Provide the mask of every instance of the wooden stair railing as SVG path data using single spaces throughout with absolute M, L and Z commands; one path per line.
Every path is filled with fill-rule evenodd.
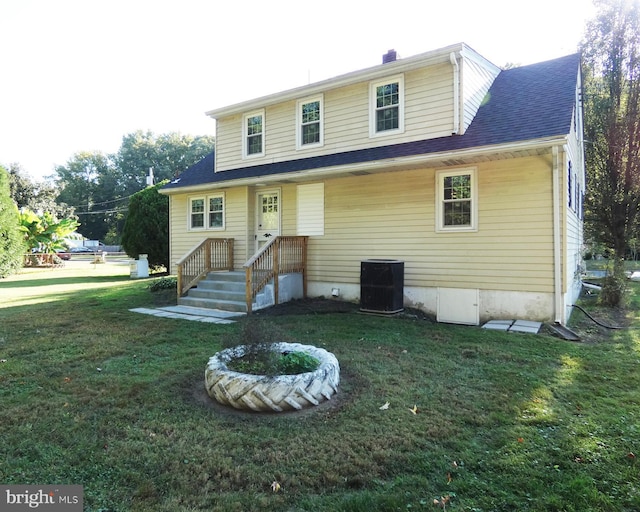
M 252 313 L 252 304 L 258 293 L 273 279 L 274 285 L 275 304 L 278 304 L 278 276 L 289 273 L 302 273 L 303 279 L 303 297 L 307 296 L 307 246 L 308 236 L 277 236 L 264 245 L 258 252 L 243 265 L 246 273 L 246 296 L 247 314 Z
M 178 298 L 182 296 L 210 271 L 233 271 L 234 252 L 233 254 L 234 238 L 209 238 L 204 240 L 177 262 L 177 288 Z

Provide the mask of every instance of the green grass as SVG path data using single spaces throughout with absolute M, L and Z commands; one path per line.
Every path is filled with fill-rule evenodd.
M 148 281 L 130 281 L 127 267 L 103 266 L 25 274 L 0 281 L 0 424 L 0 482 L 4 484 L 83 484 L 86 511 L 359 511 L 438 510 L 433 499 L 450 496 L 446 511 L 628 511 L 640 509 L 640 463 L 629 454 L 640 454 L 640 330 L 593 331 L 588 343 L 571 343 L 546 335 L 524 335 L 433 323 L 409 317 L 383 318 L 352 313 L 261 317 L 294 340 L 320 346 L 335 353 L 341 364 L 340 392 L 330 404 L 298 414 L 264 415 L 230 412 L 212 404 L 203 390 L 204 368 L 209 357 L 242 331 L 242 324 L 218 325 L 159 318 L 128 312 L 131 307 L 148 306 L 165 299 L 149 292 Z M 630 311 L 637 315 L 640 294 L 637 283 L 632 285 Z M 576 311 L 575 330 L 592 328 Z M 602 313 L 593 303 L 585 304 L 594 315 Z M 631 327 L 640 326 L 640 318 L 631 316 Z M 274 480 L 281 485 L 279 492 L 271 491 Z

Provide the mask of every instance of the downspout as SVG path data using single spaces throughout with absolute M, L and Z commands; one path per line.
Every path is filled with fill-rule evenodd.
M 561 270 L 562 258 L 561 235 L 560 194 L 559 169 L 560 157 L 559 147 L 554 145 L 552 148 L 553 160 L 553 166 L 552 177 L 553 181 L 552 190 L 553 212 L 553 243 L 554 275 L 554 322 L 562 324 L 564 317 L 562 293 L 562 274 Z
M 459 134 L 460 130 L 460 116 L 459 112 L 460 107 L 459 103 L 460 99 L 460 85 L 459 80 L 460 72 L 457 57 L 455 52 L 450 52 L 450 61 L 453 67 L 453 127 L 452 134 Z

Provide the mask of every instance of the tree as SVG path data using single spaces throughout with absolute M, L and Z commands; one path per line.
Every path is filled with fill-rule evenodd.
M 82 223 L 82 232 L 86 237 L 103 240 L 112 245 L 118 245 L 125 221 L 129 198 L 146 187 L 146 177 L 150 167 L 154 167 L 154 173 L 157 180 L 170 179 L 198 161 L 212 151 L 214 143 L 213 137 L 197 137 L 173 133 L 157 136 L 150 132 L 138 132 L 124 136 L 119 152 L 114 155 L 107 155 L 97 152 L 82 152 L 75 155 L 63 166 L 56 168 L 56 183 L 60 190 L 57 200 L 74 207 L 77 215 Z
M 116 164 L 122 175 L 123 182 L 127 184 L 126 194 L 130 195 L 144 188 L 146 183 L 146 177 L 150 168 L 152 168 L 156 181 L 171 180 L 204 157 L 214 149 L 215 138 L 211 136 L 197 136 L 185 135 L 174 132 L 157 136 L 151 132 L 136 131 L 123 137 L 121 146 L 115 158 Z
M 37 182 L 31 179 L 24 171 L 19 164 L 11 164 L 8 169 L 9 175 L 10 194 L 19 209 L 23 208 L 27 208 L 33 211 L 48 211 L 61 218 L 73 216 L 73 210 L 63 203 L 57 203 L 56 200 L 58 193 L 57 189 L 52 184 L 43 181 Z
M 155 186 L 151 186 L 135 194 L 130 198 L 128 215 L 124 225 L 122 236 L 122 244 L 125 251 L 129 256 L 134 258 L 141 254 L 148 254 L 148 260 L 150 265 L 169 267 L 169 202 L 168 197 L 158 193 L 158 189 L 168 182 L 164 181 Z
M 623 275 L 622 259 L 637 231 L 640 202 L 640 5 L 638 0 L 600 0 L 596 2 L 599 11 L 597 17 L 588 24 L 582 47 L 584 62 L 584 95 L 587 168 L 589 184 L 586 200 L 586 220 L 589 231 L 596 241 L 605 243 L 614 253 L 614 287 L 618 288 Z
M 113 172 L 113 165 L 110 157 L 100 152 L 81 152 L 74 155 L 65 166 L 55 167 L 56 183 L 60 190 L 57 201 L 72 206 L 82 225 L 82 232 L 85 237 L 92 239 L 103 239 L 108 231 L 112 215 L 118 211 L 123 202 L 117 203 L 119 197 L 117 187 L 110 183 L 107 187 L 103 184 Z
M 0 278 L 3 278 L 16 272 L 22 265 L 24 256 L 26 249 L 22 235 L 19 229 L 19 212 L 14 200 L 10 197 L 9 184 L 9 174 L 6 169 L 0 166 Z
M 42 253 L 52 254 L 59 250 L 66 250 L 64 243 L 64 238 L 73 233 L 79 224 L 76 220 L 70 218 L 59 220 L 49 212 L 38 214 L 26 209 L 19 213 L 20 229 L 29 250 L 34 249 Z

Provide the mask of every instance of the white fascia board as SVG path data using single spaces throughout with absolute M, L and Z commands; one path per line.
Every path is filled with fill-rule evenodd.
M 201 192 L 210 190 L 269 183 L 273 182 L 290 181 L 294 182 L 303 178 L 307 180 L 328 177 L 341 174 L 359 172 L 372 173 L 404 167 L 415 167 L 419 165 L 428 165 L 452 158 L 472 158 L 494 153 L 536 150 L 546 148 L 550 149 L 555 146 L 567 144 L 567 136 L 551 137 L 506 144 L 471 148 L 464 150 L 458 150 L 371 161 L 354 164 L 350 164 L 297 171 L 281 174 L 265 175 L 247 178 L 233 179 L 218 183 L 206 183 L 177 189 L 159 190 L 159 193 L 167 195 Z M 233 174 L 234 170 L 222 171 Z
M 342 75 L 313 84 L 296 88 L 250 100 L 225 107 L 208 111 L 204 114 L 210 117 L 216 119 L 245 112 L 251 110 L 316 94 L 332 89 L 381 78 L 391 74 L 396 74 L 439 63 L 445 63 L 449 62 L 451 52 L 475 52 L 463 43 L 453 45 L 406 58 L 401 58 L 395 61 Z

